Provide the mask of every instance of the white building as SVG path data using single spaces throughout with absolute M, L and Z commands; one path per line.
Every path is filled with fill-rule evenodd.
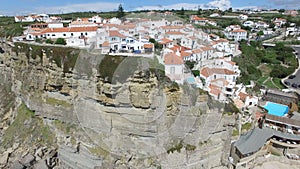
M 164 55 L 164 56 L 165 74 L 173 81 L 178 82 L 176 83 L 182 84 L 184 80 L 184 72 L 185 66 L 183 60 L 178 56 L 174 53 L 169 53 Z
M 235 41 L 239 41 L 245 39 L 243 40 L 247 40 L 247 31 L 243 29 L 240 29 L 242 28 L 238 25 L 231 25 L 227 27 L 226 27 L 224 31 L 225 36 L 229 39 L 233 39 Z

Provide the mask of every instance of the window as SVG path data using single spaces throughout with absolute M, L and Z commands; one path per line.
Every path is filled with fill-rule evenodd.
M 50 36 L 50 34 L 47 34 L 47 36 Z
M 63 36 L 66 36 L 66 34 L 63 34 Z
M 88 34 L 86 31 L 85 35 L 87 36 Z
M 57 36 L 54 34 L 52 34 L 52 36 Z
M 81 36 L 83 36 L 83 33 L 81 33 Z
M 71 36 L 73 36 L 73 33 L 71 33 Z
M 173 74 L 175 74 L 175 67 L 171 67 L 170 69 L 170 73 Z

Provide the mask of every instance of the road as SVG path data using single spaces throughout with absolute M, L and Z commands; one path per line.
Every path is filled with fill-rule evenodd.
M 289 82 L 291 84 L 287 87 L 293 88 L 295 88 L 290 86 L 293 84 L 297 84 L 297 86 L 300 85 L 300 69 L 298 68 L 296 72 L 294 74 L 296 77 L 292 79 L 286 79 L 285 82 Z M 297 52 L 298 54 L 297 55 L 299 63 L 300 61 L 300 46 L 298 47 L 293 47 Z M 299 90 L 299 87 L 298 88 Z

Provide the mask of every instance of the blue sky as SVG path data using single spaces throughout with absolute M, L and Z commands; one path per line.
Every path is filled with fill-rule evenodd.
M 144 9 L 180 9 L 183 7 L 186 9 L 195 9 L 199 6 L 202 8 L 212 8 L 227 9 L 230 7 L 236 8 L 245 7 L 249 7 L 276 8 L 278 9 L 283 8 L 287 9 L 300 8 L 300 0 L 1 0 L 0 11 L 0 15 L 25 15 L 31 13 L 64 13 L 80 11 L 109 11 L 116 10 L 120 2 L 123 6 L 126 11 Z

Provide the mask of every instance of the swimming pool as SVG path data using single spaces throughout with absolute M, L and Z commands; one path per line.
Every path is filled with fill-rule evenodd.
M 195 78 L 193 77 L 189 77 L 186 79 L 188 83 L 193 84 L 191 83 L 195 83 Z
M 271 102 L 267 102 L 265 106 L 263 107 L 268 110 L 268 114 L 274 115 L 277 116 L 283 116 L 288 113 L 289 109 L 289 107 L 285 105 L 275 103 Z

